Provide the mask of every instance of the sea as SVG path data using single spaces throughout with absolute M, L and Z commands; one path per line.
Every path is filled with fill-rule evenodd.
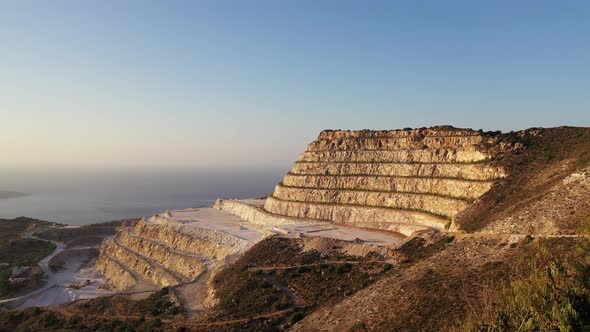
M 82 225 L 123 219 L 149 216 L 169 210 L 212 205 L 217 198 L 248 198 L 265 196 L 271 193 L 287 171 L 286 169 L 160 169 L 154 170 L 108 169 L 89 170 L 85 169 L 0 169 L 0 191 L 23 192 L 24 196 L 0 199 L 0 219 L 8 219 L 23 216 L 65 224 Z

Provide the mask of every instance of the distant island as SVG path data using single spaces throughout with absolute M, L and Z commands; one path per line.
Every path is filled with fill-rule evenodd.
M 22 197 L 28 196 L 31 194 L 21 193 L 23 192 L 8 191 L 4 191 L 0 190 L 0 199 L 6 199 Z

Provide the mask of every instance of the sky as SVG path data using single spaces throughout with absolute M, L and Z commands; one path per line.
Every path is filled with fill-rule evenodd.
M 78 168 L 96 167 L 165 168 L 250 168 L 283 167 L 292 163 L 322 129 L 389 129 L 447 124 L 478 129 L 511 131 L 531 127 L 590 126 L 590 1 L 470 1 L 345 1 L 298 0 L 294 1 L 59 1 L 0 1 L 0 151 L 2 167 Z

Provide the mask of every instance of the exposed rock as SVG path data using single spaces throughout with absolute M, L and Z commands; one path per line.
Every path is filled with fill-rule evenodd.
M 311 219 L 398 231 L 408 235 L 417 230 L 432 228 L 441 230 L 449 227 L 457 214 L 467 208 L 472 202 L 492 188 L 497 180 L 508 175 L 502 168 L 492 163 L 493 156 L 482 146 L 493 145 L 495 139 L 483 136 L 479 131 L 449 127 L 434 127 L 426 129 L 379 131 L 324 131 L 312 142 L 294 165 L 292 170 L 276 188 L 265 204 L 264 209 L 273 214 L 291 217 Z
M 199 208 L 171 211 L 142 220 L 133 227 L 125 227 L 112 239 L 103 243 L 97 266 L 117 291 L 132 288 L 138 290 L 147 283 L 152 287 L 175 286 L 181 285 L 180 297 L 184 299 L 198 293 L 202 298 L 186 300 L 187 306 L 195 310 L 202 310 L 206 307 L 205 303 L 215 303 L 210 290 L 209 282 L 216 272 L 226 264 L 232 261 L 267 236 L 276 235 L 288 237 L 334 237 L 345 243 L 354 244 L 355 248 L 350 250 L 357 252 L 369 250 L 381 253 L 386 249 L 376 249 L 401 242 L 402 236 L 395 233 L 368 231 L 340 226 L 336 227 L 326 223 L 271 214 L 261 208 L 264 204 L 264 200 L 219 200 L 215 203 L 215 208 Z M 352 242 L 357 237 L 357 243 Z
M 97 267 L 107 278 L 114 288 L 120 290 L 129 288 L 137 284 L 137 278 L 159 287 L 172 286 L 194 281 L 207 271 L 209 266 L 233 254 L 247 250 L 255 242 L 250 239 L 197 222 L 193 219 L 189 219 L 191 213 L 199 213 L 199 209 L 188 210 L 170 211 L 164 214 L 141 220 L 133 227 L 122 228 L 120 232 L 113 238 L 103 243 L 100 257 L 97 263 Z M 258 232 L 247 229 L 242 231 L 242 235 L 253 234 L 256 240 L 263 237 Z
M 539 253 L 549 252 L 556 257 L 574 252 L 582 257 L 585 251 L 570 244 L 587 240 L 590 206 L 590 130 L 572 128 L 534 129 L 513 133 L 488 133 L 445 126 L 426 129 L 383 131 L 323 131 L 267 199 L 232 200 L 219 198 L 213 208 L 196 208 L 166 212 L 141 221 L 132 227 L 125 227 L 111 240 L 103 244 L 97 264 L 116 290 L 137 289 L 148 281 L 153 288 L 170 285 L 172 302 L 179 304 L 191 318 L 162 319 L 163 329 L 234 330 L 351 331 L 356 330 L 451 330 L 482 305 L 497 305 L 492 294 L 501 294 L 504 285 L 510 285 L 519 271 L 518 261 L 528 262 Z M 544 259 L 537 268 L 558 278 L 565 277 L 546 268 L 554 262 Z M 106 316 L 101 305 L 100 319 Z
M 128 268 L 124 266 L 116 260 L 111 257 L 103 251 L 97 260 L 96 265 L 97 269 L 102 272 L 106 276 L 108 276 L 108 280 L 110 287 L 117 291 L 121 291 L 132 287 L 137 284 L 137 280 L 129 270 Z

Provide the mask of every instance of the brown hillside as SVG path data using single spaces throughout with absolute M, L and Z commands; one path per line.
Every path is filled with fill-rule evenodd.
M 546 129 L 530 129 L 505 134 L 493 133 L 486 133 L 492 140 L 483 147 L 495 154 L 497 164 L 507 169 L 508 177 L 496 183 L 494 187 L 456 217 L 455 224 L 459 229 L 469 232 L 479 231 L 501 233 L 545 234 L 550 233 L 573 233 L 579 225 L 578 221 L 590 213 L 590 128 L 561 127 Z

